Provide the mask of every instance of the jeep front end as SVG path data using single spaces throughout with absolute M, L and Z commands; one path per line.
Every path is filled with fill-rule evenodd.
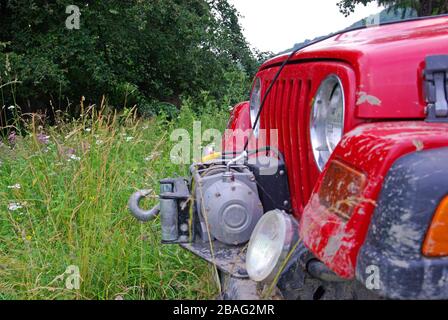
M 448 299 L 448 45 L 448 16 L 437 16 L 341 32 L 290 54 L 273 58 L 262 65 L 255 79 L 250 101 L 241 103 L 233 109 L 228 128 L 234 130 L 253 129 L 248 139 L 235 143 L 234 137 L 225 137 L 221 154 L 210 153 L 204 162 L 192 164 L 189 178 L 161 180 L 160 204 L 151 211 L 142 211 L 137 205 L 146 192 L 135 193 L 130 202 L 130 209 L 139 220 L 148 221 L 160 212 L 163 243 L 180 245 L 216 266 L 226 287 L 222 289 L 224 298 L 261 297 L 257 288 L 274 289 L 287 299 L 352 299 L 357 298 Z M 275 130 L 276 136 L 262 134 Z

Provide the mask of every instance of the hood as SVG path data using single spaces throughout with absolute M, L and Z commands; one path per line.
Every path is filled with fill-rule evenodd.
M 416 119 L 425 118 L 425 108 L 426 104 L 423 93 L 423 73 L 426 56 L 433 55 L 448 54 L 448 15 L 417 20 L 400 22 L 381 26 L 370 27 L 365 29 L 347 32 L 317 43 L 300 51 L 291 59 L 291 63 L 321 60 L 333 60 L 349 64 L 355 71 L 357 82 L 357 117 L 362 118 L 402 118 Z M 289 56 L 286 54 L 272 59 L 262 65 L 262 70 L 282 63 Z

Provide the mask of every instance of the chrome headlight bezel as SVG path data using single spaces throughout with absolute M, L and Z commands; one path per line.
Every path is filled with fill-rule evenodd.
M 337 75 L 331 74 L 324 79 L 317 90 L 313 103 L 310 115 L 310 139 L 313 156 L 318 169 L 322 172 L 336 147 L 342 139 L 345 127 L 345 112 L 346 108 L 344 88 L 342 81 Z
M 251 126 L 254 132 L 254 136 L 257 138 L 259 134 L 260 125 L 260 121 L 258 121 L 257 126 L 254 128 L 255 121 L 260 109 L 261 105 L 261 97 L 262 85 L 261 80 L 258 76 L 254 82 L 253 88 L 251 94 L 249 106 L 250 118 L 251 122 Z

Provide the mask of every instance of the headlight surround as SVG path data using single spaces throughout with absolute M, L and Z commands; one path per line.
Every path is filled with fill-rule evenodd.
M 315 161 L 320 171 L 322 171 L 334 150 L 341 140 L 344 132 L 345 104 L 344 90 L 341 79 L 335 75 L 329 75 L 322 83 L 319 88 L 315 97 L 311 112 L 310 127 L 311 144 Z
M 261 90 L 262 86 L 261 83 L 261 79 L 257 77 L 255 81 L 251 95 L 250 102 L 250 113 L 251 125 L 254 131 L 254 136 L 257 137 L 259 136 L 260 121 L 258 121 L 258 125 L 254 128 L 255 121 L 261 106 Z
M 255 228 L 250 240 L 246 256 L 246 267 L 249 277 L 256 282 L 271 282 L 278 276 L 283 264 L 296 240 L 298 240 L 298 229 L 297 224 L 291 216 L 279 210 L 275 210 L 265 214 L 260 220 Z

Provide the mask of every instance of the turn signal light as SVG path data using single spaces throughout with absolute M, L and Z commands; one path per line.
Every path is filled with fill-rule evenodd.
M 435 213 L 433 220 L 426 237 L 423 247 L 423 254 L 428 257 L 443 257 L 448 256 L 448 195 L 440 204 Z
M 365 201 L 361 199 L 361 195 L 367 183 L 367 177 L 362 173 L 338 161 L 334 160 L 330 164 L 319 191 L 319 197 L 321 204 L 325 205 L 329 210 L 345 220 L 349 220 L 354 212 L 355 207 Z

